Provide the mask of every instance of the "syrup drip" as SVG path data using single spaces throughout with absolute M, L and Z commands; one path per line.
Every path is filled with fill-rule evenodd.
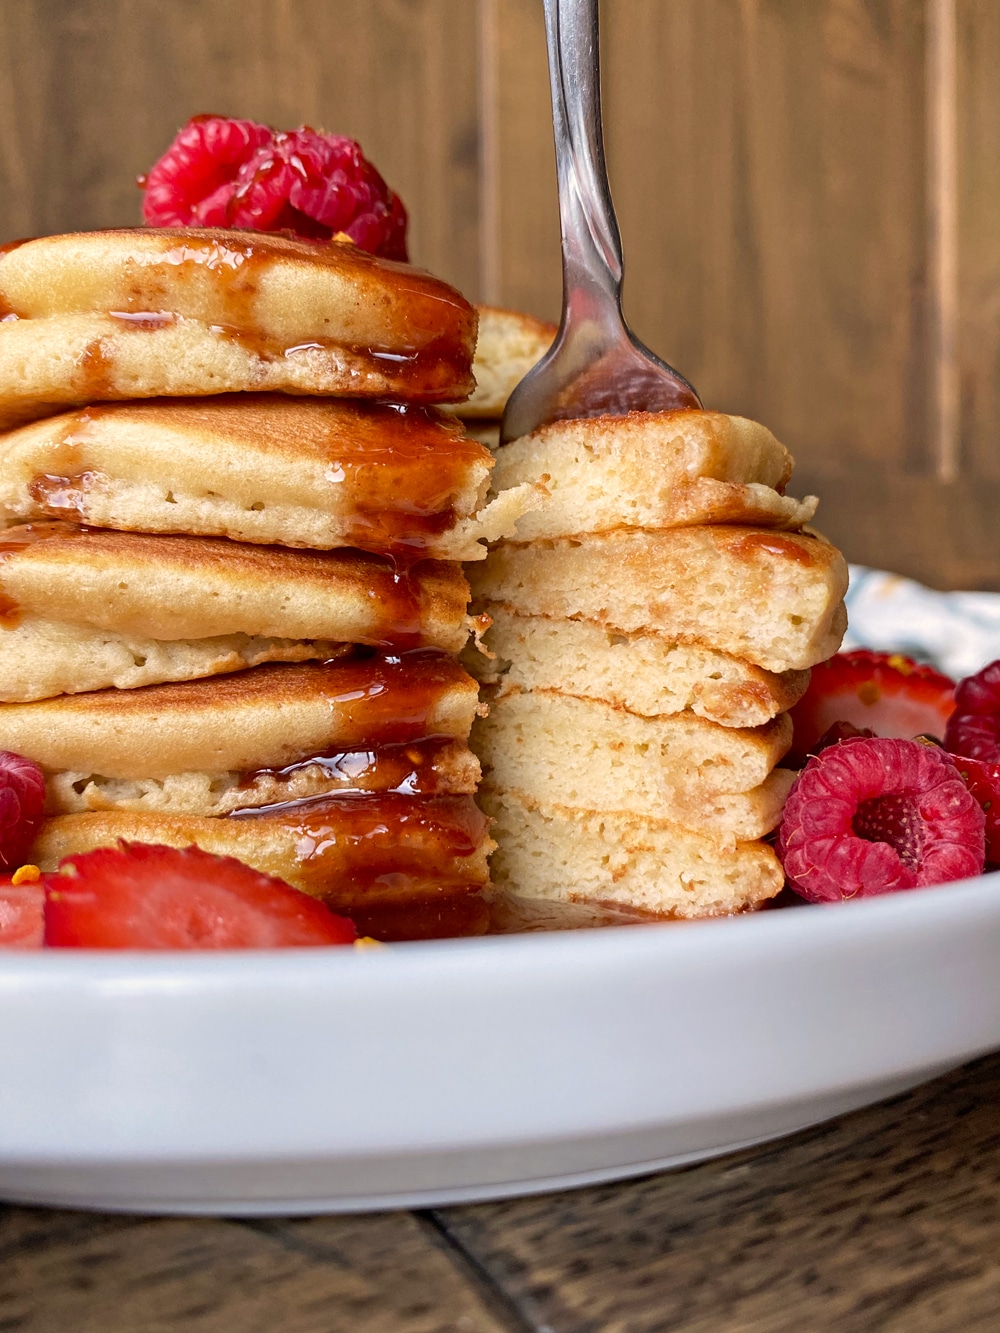
M 377 654 L 333 661 L 316 674 L 316 690 L 338 709 L 338 735 L 330 739 L 341 742 L 345 749 L 352 745 L 369 743 L 378 745 L 411 744 L 432 734 L 432 715 L 442 697 L 457 684 L 468 681 L 467 674 L 452 657 L 434 650 L 422 649 L 396 656 Z
M 486 837 L 488 821 L 469 796 L 412 796 L 393 794 L 331 794 L 264 811 L 246 810 L 227 816 L 231 819 L 273 821 L 295 837 L 296 858 L 295 879 L 305 890 L 353 916 L 356 909 L 373 909 L 380 901 L 396 905 L 448 889 L 456 891 L 470 884 L 470 867 L 464 862 L 478 851 Z
M 317 767 L 342 791 L 430 795 L 443 792 L 446 777 L 441 765 L 442 756 L 455 746 L 454 739 L 447 737 L 432 737 L 412 743 L 377 746 L 366 749 L 336 751 L 330 754 L 309 756 L 281 768 L 263 768 L 241 775 L 240 788 L 249 789 L 261 778 L 284 780 L 305 769 Z M 263 807 L 272 811 L 278 808 L 289 808 L 299 802 L 289 802 Z
M 179 232 L 180 242 L 152 260 L 144 257 L 127 304 L 130 312 L 154 309 L 172 283 L 166 276 L 171 267 L 203 268 L 212 271 L 223 315 L 212 327 L 218 336 L 233 340 L 261 359 L 270 361 L 303 354 L 313 348 L 349 354 L 361 364 L 358 372 L 387 371 L 392 375 L 395 392 L 412 399 L 433 398 L 452 385 L 467 383 L 471 370 L 466 341 L 472 316 L 464 300 L 439 283 L 403 265 L 374 259 L 352 246 L 347 257 L 344 247 L 325 243 L 296 242 L 279 236 L 233 232 L 217 238 Z M 342 271 L 348 268 L 359 287 L 359 297 L 364 301 L 366 290 L 396 317 L 388 335 L 393 348 L 405 348 L 404 352 L 374 347 L 347 347 L 339 341 L 312 337 L 288 345 L 262 333 L 255 305 L 266 272 L 288 258 L 300 258 Z M 405 291 L 406 299 L 397 304 L 384 300 L 384 283 L 392 276 Z M 427 340 L 426 331 L 441 329 L 439 336 Z
M 799 543 L 777 533 L 751 531 L 741 533 L 730 544 L 730 549 L 733 555 L 751 560 L 761 558 L 774 557 L 782 561 L 791 561 L 810 568 L 815 562 L 815 557 L 809 549 L 804 549 Z

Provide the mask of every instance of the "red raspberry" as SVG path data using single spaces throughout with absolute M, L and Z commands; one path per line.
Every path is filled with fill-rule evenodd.
M 15 869 L 24 863 L 42 820 L 46 789 L 42 770 L 32 761 L 12 752 L 0 752 L 0 868 L 8 870 Z
M 976 674 L 961 681 L 956 690 L 954 711 L 950 718 L 944 734 L 944 745 L 949 752 L 993 764 L 1000 763 L 1000 661 L 994 661 Z
M 791 886 L 810 902 L 837 901 L 950 882 L 982 873 L 985 859 L 984 813 L 962 780 L 949 754 L 916 741 L 876 737 L 848 739 L 810 759 L 789 792 L 776 847 Z
M 147 176 L 143 212 L 146 223 L 157 226 L 220 226 L 267 231 L 291 231 L 308 239 L 329 240 L 335 233 L 345 233 L 361 248 L 390 259 L 406 261 L 406 211 L 401 201 L 363 154 L 357 142 L 345 137 L 318 133 L 306 127 L 284 133 L 250 121 L 232 121 L 217 117 L 197 117 L 186 126 Z
M 144 187 L 143 216 L 148 225 L 166 227 L 189 226 L 227 226 L 226 213 L 240 169 L 255 152 L 271 140 L 272 134 L 268 127 L 250 121 L 198 115 L 180 131 L 169 149 L 140 182 Z

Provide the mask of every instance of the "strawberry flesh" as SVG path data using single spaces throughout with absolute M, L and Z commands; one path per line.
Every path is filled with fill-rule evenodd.
M 33 949 L 42 947 L 44 932 L 44 909 L 45 895 L 43 885 L 39 882 L 29 882 L 13 885 L 9 876 L 0 880 L 0 948 Z
M 787 765 L 801 768 L 810 754 L 815 754 L 823 735 L 840 722 L 866 733 L 892 738 L 909 739 L 921 734 L 942 737 L 955 704 L 955 683 L 932 668 L 902 655 L 859 650 L 840 654 L 813 668 L 807 692 L 791 711 L 795 734 Z
M 101 848 L 63 860 L 59 873 L 45 875 L 45 943 L 52 946 L 133 949 L 217 949 L 272 948 L 348 944 L 357 937 L 353 923 L 330 912 L 324 905 L 275 878 L 256 871 L 233 858 L 213 856 L 195 847 L 179 849 L 155 845 L 120 842 L 117 848 Z

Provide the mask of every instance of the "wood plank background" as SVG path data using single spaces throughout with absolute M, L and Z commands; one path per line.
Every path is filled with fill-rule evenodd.
M 853 559 L 895 568 L 940 586 L 1000 587 L 1000 403 L 1000 80 L 1000 4 L 982 0 L 603 0 L 602 21 L 607 147 L 627 257 L 626 307 L 639 335 L 691 377 L 709 405 L 763 419 L 791 447 L 799 462 L 796 488 L 821 494 L 821 525 Z M 559 306 L 558 229 L 541 0 L 43 0 L 0 0 L 0 238 L 134 222 L 140 205 L 133 178 L 155 159 L 187 116 L 207 109 L 288 126 L 304 122 L 356 136 L 410 206 L 413 257 L 475 296 L 554 318 Z

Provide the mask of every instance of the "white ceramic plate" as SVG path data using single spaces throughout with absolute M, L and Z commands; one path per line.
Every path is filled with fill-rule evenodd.
M 959 885 L 836 906 L 768 912 L 742 919 L 404 945 L 372 951 L 306 950 L 234 955 L 45 954 L 4 957 L 0 963 L 3 1077 L 0 1083 L 0 1195 L 23 1201 L 160 1212 L 287 1213 L 445 1203 L 615 1178 L 703 1157 L 796 1129 L 903 1089 L 1000 1042 L 1000 872 Z
M 825 908 L 801 908 L 723 921 L 402 945 L 371 952 L 306 950 L 236 955 L 48 954 L 0 957 L 0 1195 L 25 1201 L 164 1212 L 281 1213 L 423 1205 L 492 1197 L 625 1176 L 696 1159 L 792 1131 L 891 1094 L 1000 1044 L 1000 879 L 1000 872 L 964 884 Z M 854 569 L 848 601 L 855 643 L 919 653 L 959 675 L 1000 654 L 1000 596 L 937 593 L 879 571 Z

